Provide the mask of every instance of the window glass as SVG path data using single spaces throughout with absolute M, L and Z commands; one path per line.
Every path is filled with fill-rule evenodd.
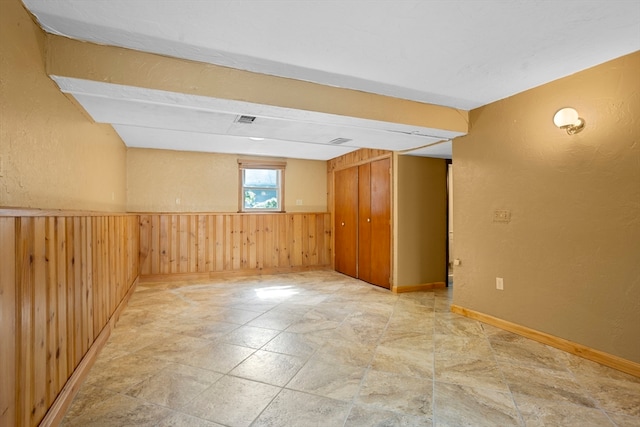
M 242 193 L 244 198 L 242 206 L 244 211 L 255 210 L 268 210 L 279 211 L 283 210 L 281 206 L 281 179 L 282 171 L 278 169 L 242 169 Z

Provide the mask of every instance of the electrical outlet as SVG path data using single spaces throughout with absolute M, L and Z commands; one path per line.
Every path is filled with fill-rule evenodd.
M 499 277 L 496 277 L 496 289 L 499 290 L 504 290 L 504 285 L 503 278 Z
M 301 199 L 296 199 L 296 205 L 303 205 L 303 200 Z

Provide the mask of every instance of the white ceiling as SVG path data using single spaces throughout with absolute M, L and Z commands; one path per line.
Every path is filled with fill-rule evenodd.
M 280 76 L 469 110 L 640 49 L 640 0 L 580 0 L 544 1 L 520 0 L 304 0 L 161 0 L 22 0 L 47 31 L 69 37 Z M 426 156 L 451 157 L 451 132 L 245 103 L 65 78 L 53 77 L 62 90 L 73 95 L 96 121 L 112 124 L 128 146 L 267 155 L 325 160 L 362 147 L 393 149 Z M 253 125 L 238 124 L 234 121 L 238 114 L 257 116 Z M 340 146 L 327 143 L 334 138 L 352 139 Z M 265 137 L 265 141 L 250 141 L 247 136 Z

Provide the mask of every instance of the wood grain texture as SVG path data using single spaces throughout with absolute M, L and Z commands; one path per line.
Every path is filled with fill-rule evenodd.
M 140 214 L 139 227 L 141 277 L 172 277 L 202 277 L 214 272 L 244 272 L 248 274 L 258 271 L 284 271 L 301 267 L 325 267 L 331 263 L 330 215 L 325 213 L 226 214 L 222 213 L 182 214 Z
M 334 171 L 366 163 L 383 158 L 388 158 L 392 156 L 392 151 L 376 149 L 361 149 L 351 152 L 336 158 L 332 159 L 327 162 L 327 170 L 329 174 Z
M 508 331 L 516 334 L 542 343 L 598 363 L 621 371 L 640 378 L 640 364 L 629 360 L 558 337 L 492 316 L 456 305 L 451 305 L 451 311 L 456 313 Z
M 115 215 L 99 216 L 93 213 L 83 216 L 76 213 L 66 217 L 57 212 L 53 215 L 8 216 L 4 210 L 4 215 L 0 215 L 0 302 L 1 306 L 0 349 L 0 425 L 36 426 L 41 422 L 58 396 L 87 354 L 139 275 L 139 218 L 132 215 Z
M 0 425 L 7 426 L 16 425 L 17 394 L 16 383 L 16 370 L 17 366 L 16 353 L 17 344 L 16 327 L 16 306 L 15 302 L 16 292 L 16 255 L 16 219 L 12 217 L 2 217 L 0 221 L 0 356 L 0 408 Z
M 392 207 L 391 200 L 391 158 L 387 155 L 370 160 L 365 155 L 350 160 L 358 161 L 356 166 L 347 166 L 348 159 L 339 164 L 345 166 L 331 172 L 333 185 L 331 189 L 333 203 L 334 233 L 334 266 L 337 271 L 386 288 L 391 288 L 392 243 L 391 224 Z

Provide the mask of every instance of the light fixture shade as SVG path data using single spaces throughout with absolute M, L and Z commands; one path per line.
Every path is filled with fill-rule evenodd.
M 560 128 L 564 128 L 568 126 L 572 126 L 578 124 L 579 117 L 578 113 L 575 109 L 566 107 L 568 108 L 563 108 L 556 112 L 553 119 L 555 125 Z
M 554 123 L 558 128 L 565 129 L 568 134 L 572 135 L 582 131 L 585 125 L 585 121 L 579 117 L 578 112 L 574 109 L 569 107 L 565 107 L 556 112 L 553 119 Z

